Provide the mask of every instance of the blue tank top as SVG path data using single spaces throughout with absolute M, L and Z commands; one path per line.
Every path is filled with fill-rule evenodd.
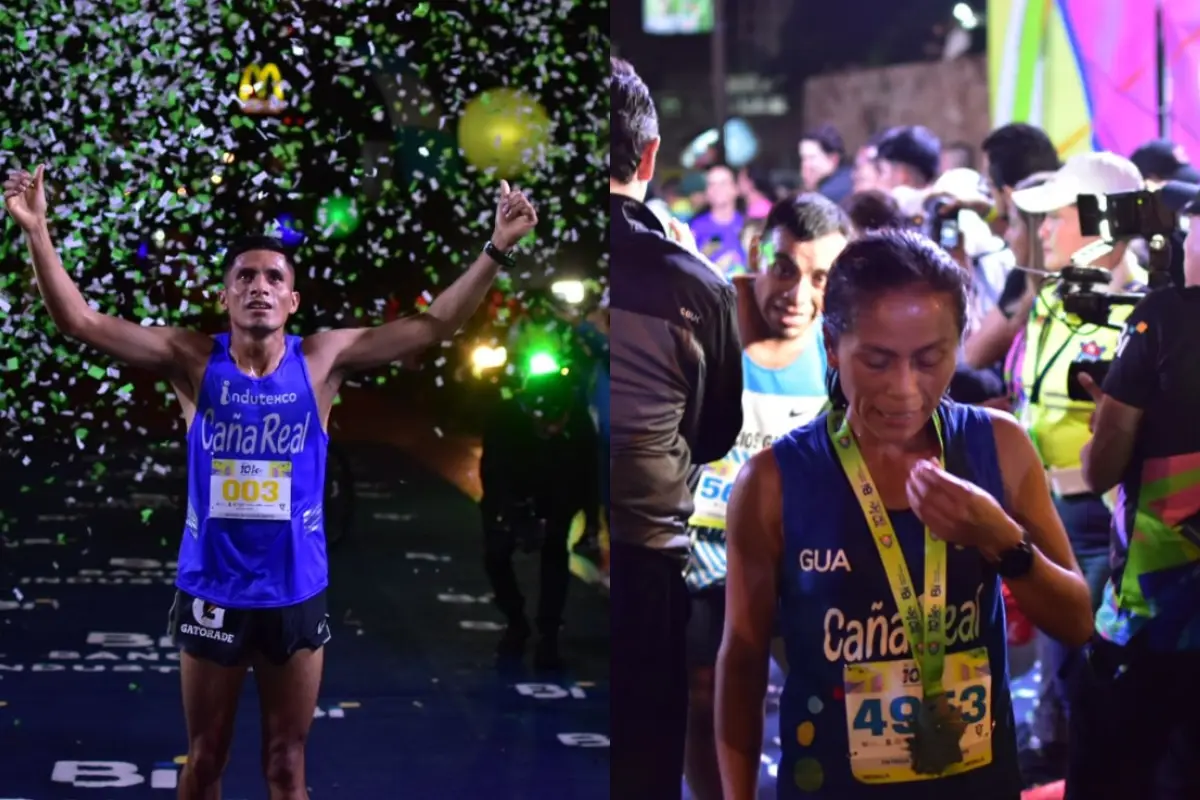
M 994 569 L 973 550 L 949 547 L 946 588 L 947 661 L 944 681 L 969 724 L 962 743 L 969 763 L 990 747 L 991 762 L 951 777 L 883 783 L 896 761 L 906 763 L 907 716 L 920 692 L 903 688 L 901 663 L 910 658 L 908 645 L 874 539 L 829 439 L 825 414 L 773 444 L 783 487 L 784 566 L 781 572 L 780 617 L 789 668 L 780 707 L 781 761 L 776 796 L 782 800 L 963 800 L 1018 800 L 1021 790 L 1008 674 L 1006 628 L 1000 582 Z M 1003 501 L 1003 489 L 991 420 L 983 410 L 947 402 L 941 405 L 947 468 Z M 924 591 L 924 528 L 912 511 L 888 512 L 917 589 Z
M 726 511 L 733 484 L 742 466 L 756 453 L 770 446 L 775 439 L 808 422 L 820 413 L 827 401 L 825 378 L 827 363 L 822 328 L 818 320 L 805 335 L 807 342 L 800 354 L 792 363 L 781 368 L 768 368 L 755 363 L 745 351 L 742 360 L 744 383 L 742 402 L 743 425 L 734 446 L 723 460 L 703 466 L 694 479 L 694 511 L 688 523 L 692 543 L 684 577 L 690 589 L 697 591 L 724 584 L 727 572 Z
M 328 437 L 324 429 L 298 336 L 287 336 L 285 354 L 276 371 L 261 379 L 247 376 L 237 368 L 229 351 L 229 334 L 215 336 L 213 351 L 198 395 L 195 417 L 188 431 L 188 510 L 178 562 L 177 588 L 217 605 L 230 608 L 272 608 L 297 604 L 321 592 L 329 582 L 322 511 Z

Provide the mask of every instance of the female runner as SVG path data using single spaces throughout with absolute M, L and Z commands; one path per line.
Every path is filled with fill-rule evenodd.
M 780 710 L 782 756 L 776 789 L 780 799 L 821 798 L 885 800 L 1017 800 L 1021 789 L 1008 676 L 1001 578 L 1034 624 L 1064 642 L 1081 646 L 1092 633 L 1090 599 L 1051 499 L 1041 464 L 1027 436 L 1010 415 L 942 400 L 953 374 L 966 314 L 967 276 L 940 248 L 913 232 L 890 230 L 868 234 L 842 251 L 827 279 L 824 325 L 829 364 L 839 372 L 830 395 L 835 408 L 752 458 L 737 477 L 728 511 L 727 621 L 717 667 L 717 748 L 726 800 L 756 800 L 769 648 L 777 606 L 790 665 Z

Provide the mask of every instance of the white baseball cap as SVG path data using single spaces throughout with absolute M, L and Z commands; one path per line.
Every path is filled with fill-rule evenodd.
M 1013 192 L 1012 200 L 1019 209 L 1027 213 L 1046 214 L 1075 204 L 1079 195 L 1100 195 L 1143 190 L 1144 184 L 1140 172 L 1130 160 L 1111 152 L 1095 152 L 1081 154 L 1071 157 L 1051 178 L 1041 185 Z

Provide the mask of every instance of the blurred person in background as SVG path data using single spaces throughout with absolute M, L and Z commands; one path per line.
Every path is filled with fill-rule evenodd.
M 1177 181 L 1194 184 L 1200 184 L 1200 173 L 1191 164 L 1187 154 L 1181 146 L 1164 139 L 1157 139 L 1146 143 L 1135 150 L 1130 159 L 1137 167 L 1150 188 L 1159 188 L 1168 181 Z
M 1069 397 L 1070 363 L 1112 359 L 1118 345 L 1119 330 L 1082 323 L 1066 314 L 1056 285 L 1050 281 L 1038 291 L 1025 331 L 1023 355 L 1013 368 L 1018 415 L 1037 447 L 1073 550 L 1088 585 L 1094 614 L 1109 576 L 1109 536 L 1112 519 L 1108 504 L 1084 480 L 1080 454 L 1090 437 L 1090 423 L 1096 404 Z M 1011 193 L 1011 200 L 1021 211 L 1047 215 L 1039 230 L 1045 270 L 1056 273 L 1071 264 L 1072 255 L 1099 239 L 1081 234 L 1077 204 L 1078 195 L 1102 195 L 1141 190 L 1144 185 L 1139 171 L 1129 160 L 1108 151 L 1073 156 L 1048 180 L 1038 186 Z M 1069 709 L 1067 687 L 1074 669 L 1078 667 L 1080 652 L 1041 634 L 1039 645 L 1043 678 L 1034 717 L 1032 746 L 1022 755 L 1022 769 L 1031 780 L 1046 781 L 1061 778 L 1066 768 Z M 1120 242 L 1108 253 L 1090 264 L 1111 271 L 1110 290 L 1121 292 L 1145 283 L 1145 275 L 1126 243 Z M 1109 318 L 1118 325 L 1130 310 L 1117 308 Z
M 683 180 L 679 178 L 669 178 L 663 182 L 657 194 L 667 206 L 671 215 L 685 222 L 690 219 L 693 214 L 693 205 L 684 191 Z
M 775 190 L 769 178 L 767 171 L 754 165 L 749 165 L 739 170 L 737 178 L 738 191 L 745 207 L 745 215 L 748 221 L 765 219 L 775 201 Z
M 572 520 L 581 509 L 585 512 L 587 535 L 593 537 L 599 526 L 599 476 L 597 472 L 597 435 L 576 377 L 565 371 L 525 373 L 521 386 L 511 399 L 498 401 L 484 428 L 480 473 L 483 495 L 480 503 L 485 539 L 485 568 L 497 607 L 508 623 L 497 647 L 497 657 L 503 661 L 521 659 L 532 629 L 525 613 L 525 602 L 512 565 L 516 550 L 540 551 L 540 578 L 536 623 L 538 636 L 533 663 L 538 670 L 556 671 L 563 668 L 558 643 L 570 577 L 568 539 Z
M 609 445 L 610 429 L 610 392 L 608 335 L 609 331 L 609 293 L 606 289 L 595 307 L 578 326 L 577 332 L 588 362 L 587 388 L 588 404 L 597 432 L 598 471 L 601 514 L 605 516 L 603 522 L 607 523 L 607 511 L 610 501 L 610 449 Z M 599 536 L 587 537 L 586 532 L 576 545 L 575 552 L 597 563 L 601 560 Z
M 750 284 L 763 337 L 747 345 L 743 354 L 743 426 L 735 446 L 721 461 L 706 465 L 691 476 L 695 510 L 688 526 L 693 542 L 684 578 L 691 592 L 691 615 L 688 623 L 689 705 L 685 774 L 693 800 L 721 800 L 714 733 L 714 671 L 725 621 L 725 509 L 740 465 L 782 435 L 814 418 L 826 402 L 826 357 L 821 321 L 825 280 L 832 263 L 845 246 L 851 229 L 845 213 L 829 199 L 817 193 L 806 193 L 778 202 L 766 219 L 761 239 L 752 252 L 755 263 Z
M 839 132 L 831 125 L 825 124 L 803 135 L 798 147 L 801 164 L 801 184 L 803 191 L 816 191 L 826 196 L 836 204 L 841 204 L 853 190 L 852 167 L 847 163 L 844 142 Z
M 987 179 L 995 213 L 989 220 L 997 233 L 1003 235 L 1005 225 L 1010 217 L 1011 196 L 1017 184 L 1036 173 L 1057 171 L 1062 165 L 1054 144 L 1042 129 L 1025 123 L 1011 123 L 996 128 L 984 140 L 981 147 L 984 160 L 984 173 Z M 1018 265 L 1027 266 L 1018 259 Z
M 757 268 L 752 252 L 755 243 L 761 236 L 764 229 L 764 219 L 748 219 L 742 233 L 742 243 L 744 250 L 748 253 L 747 272 L 752 274 Z
M 1043 282 L 1042 278 L 1025 270 L 1043 270 L 1043 245 L 1037 233 L 1045 215 L 1025 213 L 1010 202 L 1006 205 L 1007 219 L 1003 227 L 1005 241 L 1013 256 L 1016 267 L 1010 271 L 995 307 L 988 312 L 977 329 L 967 336 L 964 347 L 964 357 L 967 364 L 978 369 L 988 369 L 1000 364 L 1006 383 L 1010 385 L 1008 360 L 1018 341 L 1023 343 L 1023 336 L 1034 301 Z M 1055 172 L 1040 172 L 1029 176 L 1010 188 L 1017 191 L 1040 186 L 1053 176 Z
M 741 234 L 746 218 L 738 209 L 738 190 L 734 171 L 725 163 L 714 163 L 705 170 L 706 186 L 705 198 L 707 205 L 706 210 L 695 216 L 688 223 L 700 251 L 729 276 L 745 271 L 746 255 L 741 243 Z
M 854 192 L 844 203 L 848 215 L 856 233 L 860 235 L 868 231 L 889 228 L 901 228 L 907 224 L 895 200 L 890 194 L 877 189 Z
M 734 288 L 701 255 L 679 241 L 644 203 L 660 144 L 657 112 L 647 87 L 628 62 L 612 57 L 610 88 L 610 388 L 611 416 L 610 596 L 611 600 L 610 794 L 623 800 L 670 800 L 681 797 L 688 703 L 686 637 L 690 598 L 683 574 L 690 548 L 687 524 L 695 508 L 686 478 L 693 465 L 716 461 L 730 451 L 742 427 L 742 353 Z
M 1056 149 L 1046 133 L 1039 128 L 1023 123 L 1011 123 L 997 128 L 984 139 L 982 146 L 992 211 L 987 217 L 993 231 L 1004 237 L 1015 266 L 1039 269 L 1042 262 L 1042 246 L 1036 235 L 1044 215 L 1031 215 L 1014 207 L 1010 198 L 1017 187 L 1028 188 L 1040 185 L 1061 166 Z M 967 364 L 978 369 L 996 369 L 1008 353 L 1017 334 L 1024 329 L 1040 281 L 1025 271 L 1013 268 L 1008 273 L 995 306 L 984 315 L 979 327 L 968 335 L 964 353 Z
M 975 148 L 969 143 L 961 141 L 956 141 L 943 146 L 940 158 L 939 172 L 943 174 L 953 169 L 969 169 L 974 170 L 976 166 Z
M 941 147 L 940 140 L 929 129 L 922 126 L 903 126 L 889 129 L 876 145 L 876 163 L 879 173 L 879 188 L 901 195 L 928 188 L 939 174 Z M 896 198 L 904 205 L 900 195 Z
M 859 148 L 856 153 L 852 169 L 852 191 L 856 193 L 886 188 L 881 186 L 879 168 L 877 162 L 877 145 L 883 134 L 878 134 L 871 137 L 867 144 Z

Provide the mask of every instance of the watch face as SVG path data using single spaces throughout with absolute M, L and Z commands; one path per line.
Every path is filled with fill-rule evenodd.
M 1032 549 L 1027 542 L 1023 542 L 1016 547 L 1006 552 L 1002 555 L 996 571 L 1003 577 L 1010 578 L 1017 578 L 1022 577 L 1030 571 L 1034 562 L 1034 555 Z

